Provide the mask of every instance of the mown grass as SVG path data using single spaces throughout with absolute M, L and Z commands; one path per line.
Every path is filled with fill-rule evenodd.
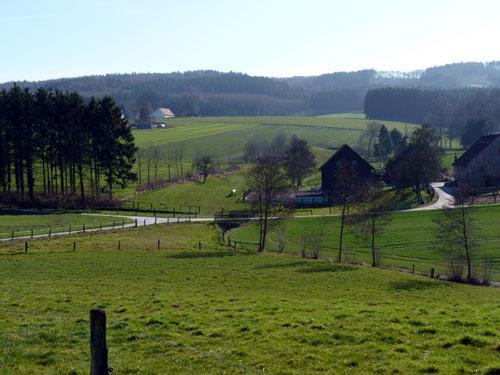
M 165 120 L 169 126 L 165 129 L 145 130 L 134 130 L 134 136 L 139 147 L 151 145 L 156 146 L 165 144 L 183 146 L 185 159 L 190 160 L 196 153 L 205 152 L 220 157 L 231 155 L 235 157 L 241 156 L 245 143 L 250 139 L 256 137 L 270 141 L 277 133 L 283 132 L 288 137 L 294 134 L 306 139 L 311 145 L 324 148 L 334 148 L 346 143 L 353 144 L 357 142 L 361 134 L 366 127 L 367 120 L 353 117 L 310 117 L 288 116 L 264 116 L 234 117 L 229 116 L 225 117 L 179 118 Z M 398 128 L 403 132 L 412 130 L 413 126 L 401 123 L 386 121 L 385 124 L 390 128 Z
M 73 231 L 82 230 L 83 226 L 87 229 L 105 227 L 111 227 L 115 221 L 116 225 L 132 222 L 128 219 L 116 218 L 66 213 L 56 213 L 54 214 L 28 214 L 6 215 L 0 214 L 0 238 L 11 238 L 13 231 L 15 237 L 31 235 L 32 229 L 34 235 L 51 233 L 64 232 L 68 231 L 70 227 Z
M 484 373 L 500 366 L 500 290 L 476 287 L 436 281 L 403 273 L 317 261 L 309 261 L 273 254 L 231 253 L 217 245 L 216 235 L 211 226 L 202 224 L 180 224 L 151 227 L 94 235 L 34 241 L 33 250 L 28 254 L 6 255 L 15 244 L 2 247 L 0 259 L 0 373 L 5 374 L 35 373 L 46 374 L 76 374 L 89 372 L 89 309 L 102 307 L 107 311 L 109 358 L 115 374 L 202 373 L 403 373 Z M 160 235 L 167 246 L 161 250 L 145 250 L 145 244 L 154 243 Z M 79 246 L 75 253 L 66 251 L 66 242 L 76 240 Z M 128 245 L 119 252 L 115 245 L 118 238 Z M 204 244 L 201 251 L 196 249 L 199 239 Z
M 392 220 L 377 238 L 376 245 L 382 257 L 382 265 L 410 269 L 414 264 L 416 270 L 422 272 L 429 272 L 430 268 L 434 268 L 439 272 L 445 272 L 444 262 L 445 258 L 443 254 L 437 250 L 435 239 L 437 227 L 434 220 L 440 216 L 440 211 L 422 211 L 418 212 L 401 212 L 392 214 Z M 339 232 L 339 217 L 306 217 L 293 219 L 286 223 L 286 234 L 287 238 L 285 250 L 292 254 L 298 254 L 301 248 L 302 236 L 310 234 L 319 234 L 322 238 L 320 255 L 335 258 L 338 252 Z M 494 267 L 492 276 L 494 280 L 500 281 L 500 237 L 498 229 L 500 225 L 500 206 L 480 206 L 473 208 L 474 228 L 474 237 L 479 247 L 474 256 L 478 258 L 491 257 Z M 371 263 L 370 240 L 359 237 L 353 227 L 348 224 L 343 245 L 354 261 Z M 230 232 L 231 239 L 251 242 L 256 241 L 258 234 L 256 224 L 251 224 Z M 276 229 L 270 235 L 269 247 L 275 250 L 278 237 L 278 230 Z

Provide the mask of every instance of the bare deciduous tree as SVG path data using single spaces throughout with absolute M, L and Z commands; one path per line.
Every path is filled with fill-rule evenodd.
M 473 203 L 470 194 L 470 189 L 465 186 L 459 186 L 455 191 L 455 207 L 442 209 L 440 213 L 435 219 L 436 227 L 436 245 L 439 250 L 445 254 L 450 272 L 450 278 L 457 280 L 461 280 L 463 276 L 463 268 L 466 268 L 466 280 L 469 282 L 474 282 L 473 273 L 473 255 L 478 249 L 478 244 L 474 239 L 475 228 L 472 217 Z
M 376 243 L 377 236 L 382 232 L 391 219 L 390 212 L 393 201 L 389 195 L 378 183 L 366 185 L 366 190 L 363 194 L 363 201 L 359 208 L 359 212 L 354 215 L 352 221 L 353 227 L 360 237 L 370 239 L 370 243 L 372 262 L 373 267 L 379 266 L 381 254 L 377 248 Z
M 209 174 L 212 172 L 214 165 L 212 156 L 207 154 L 200 154 L 195 157 L 194 163 L 193 161 L 193 166 L 196 172 L 202 175 L 203 179 L 202 183 L 204 184 Z
M 288 180 L 281 166 L 270 157 L 264 157 L 257 160 L 255 164 L 250 168 L 246 176 L 246 184 L 249 190 L 256 195 L 255 201 L 253 202 L 258 214 L 259 230 L 259 239 L 258 252 L 264 252 L 266 244 L 266 239 L 269 229 L 269 222 L 272 209 L 276 206 L 275 199 L 279 194 L 286 191 L 289 186 Z

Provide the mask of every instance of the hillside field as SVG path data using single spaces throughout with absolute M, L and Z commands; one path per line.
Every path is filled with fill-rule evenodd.
M 256 137 L 270 141 L 277 134 L 281 132 L 288 136 L 295 134 L 307 140 L 311 145 L 323 148 L 336 148 L 346 143 L 353 145 L 357 142 L 368 121 L 356 115 L 345 114 L 328 117 L 273 116 L 223 117 L 193 117 L 166 119 L 167 128 L 150 130 L 134 130 L 134 135 L 138 148 L 150 145 L 154 146 L 165 145 L 182 145 L 184 149 L 184 157 L 189 161 L 197 153 L 207 152 L 217 157 L 225 157 L 229 155 L 236 158 L 241 157 L 245 143 L 250 139 Z M 388 128 L 398 128 L 403 134 L 411 132 L 413 125 L 395 122 L 383 121 Z
M 203 373 L 240 373 L 299 374 L 321 372 L 343 374 L 390 373 L 497 374 L 500 369 L 500 290 L 443 282 L 399 272 L 301 259 L 277 254 L 233 253 L 217 245 L 217 233 L 207 224 L 171 224 L 115 232 L 33 241 L 29 254 L 15 254 L 21 243 L 0 244 L 0 338 L 0 374 L 80 374 L 89 372 L 89 310 L 98 306 L 107 311 L 109 362 L 114 374 Z M 67 250 L 72 241 L 78 242 L 78 251 L 72 252 Z M 126 245 L 121 251 L 116 250 L 117 239 Z M 154 248 L 160 237 L 163 247 L 159 251 Z M 202 251 L 198 250 L 198 241 L 202 241 Z
M 391 221 L 377 239 L 376 245 L 382 257 L 381 261 L 383 266 L 411 269 L 414 264 L 417 271 L 428 273 L 432 267 L 439 272 L 444 272 L 444 257 L 436 248 L 435 238 L 437 226 L 433 220 L 439 218 L 440 210 L 433 211 L 401 212 L 393 213 Z M 286 223 L 286 242 L 285 251 L 290 254 L 298 255 L 301 249 L 302 235 L 319 234 L 321 238 L 321 247 L 320 256 L 335 258 L 338 252 L 339 230 L 340 217 L 303 217 L 293 219 Z M 474 238 L 479 247 L 474 257 L 491 257 L 493 268 L 492 278 L 500 282 L 500 238 L 498 230 L 500 226 L 500 205 L 492 206 L 478 206 L 473 209 Z M 360 238 L 358 233 L 351 226 L 347 225 L 344 241 L 344 247 L 355 262 L 371 263 L 370 238 Z M 258 238 L 258 229 L 256 224 L 250 224 L 230 232 L 231 239 L 248 242 L 256 242 Z M 279 232 L 275 229 L 270 235 L 269 248 L 275 250 Z
M 32 214 L 0 214 L 0 239 L 7 238 L 11 238 L 13 231 L 15 237 L 24 236 L 30 236 L 32 229 L 34 235 L 53 233 L 70 231 L 70 227 L 73 231 L 82 230 L 84 224 L 86 229 L 105 227 L 112 227 L 114 222 L 117 226 L 123 223 L 128 223 L 132 220 L 123 218 L 116 218 L 101 216 L 96 216 L 67 213 L 44 213 L 38 214 L 34 213 Z

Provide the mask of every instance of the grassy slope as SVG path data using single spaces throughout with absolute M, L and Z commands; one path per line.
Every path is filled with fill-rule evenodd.
M 245 143 L 254 136 L 269 140 L 277 133 L 282 132 L 288 136 L 296 134 L 308 140 L 313 146 L 330 147 L 337 147 L 345 143 L 355 144 L 368 121 L 358 118 L 324 117 L 311 117 L 269 116 L 267 117 L 217 117 L 195 118 L 179 118 L 167 120 L 169 128 L 152 130 L 135 130 L 134 135 L 138 146 L 172 144 L 183 145 L 185 150 L 184 157 L 190 160 L 198 152 L 207 152 L 220 157 L 230 154 L 234 156 L 241 155 Z M 406 127 L 411 130 L 411 126 L 395 122 L 385 122 L 389 128 L 396 127 L 404 132 Z
M 37 373 L 50 374 L 87 373 L 89 365 L 89 309 L 98 306 L 106 309 L 108 317 L 108 340 L 110 364 L 117 374 L 200 373 L 302 373 L 321 372 L 346 373 L 472 373 L 499 366 L 500 334 L 500 290 L 439 282 L 402 273 L 295 259 L 288 256 L 243 254 L 233 256 L 213 244 L 211 249 L 193 251 L 193 242 L 214 243 L 214 231 L 206 224 L 181 224 L 65 239 L 39 240 L 33 244 L 34 251 L 27 255 L 2 255 L 0 259 L 2 272 L 0 295 L 0 367 L 1 374 Z M 144 251 L 160 237 L 168 250 Z M 73 239 L 79 243 L 77 254 L 63 251 Z M 114 250 L 119 237 L 128 246 L 120 252 Z
M 432 220 L 439 216 L 439 211 L 429 211 L 427 212 L 395 213 L 391 222 L 377 240 L 377 247 L 382 255 L 382 265 L 411 269 L 413 263 L 418 271 L 427 272 L 433 267 L 441 271 L 443 270 L 443 256 L 435 250 L 434 239 L 436 226 Z M 303 233 L 308 234 L 319 233 L 323 234 L 322 245 L 322 256 L 336 257 L 338 247 L 339 217 L 328 217 L 292 219 L 287 225 L 287 251 L 294 254 L 298 254 Z M 493 279 L 500 281 L 500 237 L 497 232 L 500 225 L 500 206 L 475 207 L 474 219 L 477 229 L 476 236 L 480 245 L 478 255 L 493 257 L 495 269 Z M 356 237 L 348 227 L 345 239 L 345 248 L 351 250 L 354 261 L 370 262 L 369 240 Z M 255 225 L 248 225 L 232 232 L 231 239 L 247 241 L 256 241 L 258 234 Z M 276 239 L 276 234 L 271 234 L 270 247 Z
M 0 215 L 0 238 L 7 238 L 11 237 L 11 232 L 14 231 L 16 236 L 23 236 L 30 235 L 32 228 L 35 234 L 39 234 L 48 233 L 50 228 L 52 233 L 68 231 L 70 224 L 73 230 L 77 230 L 82 229 L 82 225 L 85 225 L 87 229 L 93 228 L 97 228 L 101 225 L 105 227 L 112 225 L 114 220 L 117 224 L 122 222 L 122 219 L 75 214 L 45 214 L 41 215 Z M 127 219 L 123 219 L 126 223 L 131 221 Z
M 196 152 L 208 152 L 220 157 L 230 154 L 233 159 L 241 155 L 245 143 L 252 137 L 257 136 L 269 140 L 280 131 L 287 135 L 296 134 L 308 140 L 312 145 L 319 167 L 334 152 L 324 147 L 337 147 L 345 143 L 355 144 L 368 122 L 358 115 L 347 114 L 342 116 L 319 117 L 230 117 L 180 118 L 166 121 L 171 128 L 152 130 L 135 130 L 134 135 L 139 148 L 149 145 L 183 145 L 186 162 L 190 161 Z M 231 176 L 225 177 L 210 177 L 206 186 L 199 184 L 184 184 L 139 194 L 138 199 L 145 204 L 151 203 L 177 207 L 182 203 L 188 202 L 193 205 L 201 205 L 204 216 L 209 216 L 221 209 L 241 209 L 244 205 L 235 203 L 235 199 L 226 199 L 229 189 L 242 187 L 243 176 Z M 315 173 L 305 182 L 309 186 L 320 185 L 320 173 Z M 400 123 L 387 122 L 388 127 L 395 127 L 403 131 L 413 126 Z M 135 185 L 119 193 L 122 196 L 132 196 Z M 163 166 L 160 170 L 161 177 L 165 177 L 166 170 Z

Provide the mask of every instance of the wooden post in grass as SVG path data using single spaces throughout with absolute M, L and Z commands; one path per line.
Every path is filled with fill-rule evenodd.
M 25 242 L 25 252 L 27 255 L 28 251 L 28 242 Z
M 201 241 L 199 241 L 198 244 L 198 249 L 201 250 Z
M 76 242 L 73 242 L 73 251 L 76 251 Z
M 69 231 L 68 232 L 70 236 L 71 234 L 71 225 L 69 225 Z
M 154 216 L 155 221 L 154 224 L 156 225 L 157 224 L 157 220 L 156 213 L 155 214 L 155 218 Z
M 136 218 L 135 220 L 135 225 L 136 229 L 138 225 L 138 221 Z
M 157 242 L 157 249 L 160 250 L 160 239 L 158 239 Z
M 14 231 L 12 231 L 11 234 L 11 239 L 14 240 Z
M 115 228 L 115 223 L 113 220 L 112 227 L 113 231 Z
M 34 236 L 34 231 L 32 227 L 31 232 L 31 238 L 35 237 Z
M 100 231 L 104 230 L 103 229 L 102 222 L 100 222 Z
M 48 236 L 51 237 L 51 231 L 52 233 L 51 229 L 51 226 L 49 226 L 49 229 Z
M 412 274 L 416 273 L 415 272 L 415 266 L 416 265 L 412 264 Z
M 146 219 L 144 219 L 143 225 L 146 226 Z
M 435 269 L 433 268 L 431 268 L 430 275 L 431 278 L 434 278 L 435 274 Z
M 122 230 L 125 226 L 125 223 L 123 218 L 122 221 Z
M 118 244 L 118 250 L 122 249 L 121 248 L 121 242 L 119 239 Z
M 82 226 L 82 230 L 84 234 L 85 232 L 85 228 L 86 230 L 85 225 L 84 223 Z
M 108 351 L 106 341 L 106 315 L 104 310 L 98 309 L 92 309 L 90 312 L 90 332 L 91 366 L 90 375 L 108 375 Z

